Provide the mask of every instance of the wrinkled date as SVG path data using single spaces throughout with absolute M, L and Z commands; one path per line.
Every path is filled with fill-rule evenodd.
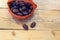
M 18 1 L 13 1 L 9 3 L 10 8 L 13 13 L 19 16 L 24 16 L 29 14 L 32 10 L 33 9 L 32 4 L 28 3 L 30 2 Z
M 28 30 L 28 26 L 25 24 L 24 23 L 23 28 L 26 30 Z
M 36 22 L 32 22 L 30 26 L 32 28 L 34 28 L 36 26 Z

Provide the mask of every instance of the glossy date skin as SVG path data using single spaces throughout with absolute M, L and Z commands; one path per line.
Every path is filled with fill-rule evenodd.
M 24 16 L 29 14 L 32 10 L 33 9 L 32 4 L 28 3 L 30 2 L 18 1 L 13 1 L 9 3 L 10 8 L 13 13 L 19 16 Z

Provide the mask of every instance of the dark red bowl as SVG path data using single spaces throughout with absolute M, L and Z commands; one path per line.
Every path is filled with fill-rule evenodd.
M 33 8 L 32 12 L 25 16 L 19 16 L 13 13 L 10 8 L 9 3 L 13 1 L 14 0 L 8 0 L 7 4 L 8 6 L 9 11 L 12 16 L 18 19 L 25 19 L 31 16 L 34 12 L 34 11 L 37 7 L 37 5 L 31 0 L 24 0 L 22 1 L 28 2 L 32 4 Z M 20 1 L 22 0 L 18 0 Z

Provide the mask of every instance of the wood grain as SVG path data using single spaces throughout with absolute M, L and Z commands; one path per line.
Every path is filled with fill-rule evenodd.
M 45 10 L 35 10 L 34 15 L 27 19 L 21 21 L 17 19 L 12 17 L 12 14 L 11 16 L 8 10 L 8 9 L 0 9 L 0 14 L 1 12 L 0 19 L 0 28 L 4 28 L 13 29 L 23 29 L 22 25 L 25 24 L 27 24 L 29 27 L 30 25 L 34 20 L 37 24 L 36 27 L 34 29 L 49 30 L 51 29 L 52 30 L 60 30 L 60 11 L 55 11 L 47 10 L 49 11 Z M 30 26 L 29 29 L 31 29 Z M 4 12 L 3 13 L 3 11 L 4 11 Z M 2 15 L 3 15 L 3 16 L 2 17 Z
M 51 32 L 52 31 L 45 31 L 33 30 L 26 31 L 22 30 L 0 30 L 0 39 L 3 40 L 53 40 L 54 38 L 54 37 Z M 14 36 L 13 37 L 12 32 L 15 31 L 16 36 Z M 57 34 L 56 35 L 58 38 Z
M 60 0 L 40 0 L 36 1 L 38 0 L 33 0 L 36 5 L 37 3 L 37 9 L 41 9 L 48 10 L 60 10 Z M 9 0 L 0 0 L 0 8 L 7 8 L 7 1 Z
M 60 31 L 54 31 L 55 35 L 56 36 L 53 35 L 51 31 L 44 31 L 40 30 L 42 31 L 38 30 L 30 30 L 26 31 L 22 30 L 0 30 L 0 39 L 3 40 L 60 40 Z M 14 37 L 12 34 L 13 31 L 16 35 Z
M 26 20 L 20 21 L 12 17 L 9 12 L 7 7 L 7 2 L 8 0 L 0 0 L 0 29 L 10 29 L 10 30 L 0 30 L 0 40 L 60 40 L 60 31 L 57 30 L 60 30 L 60 11 L 59 10 L 60 10 L 60 0 L 38 0 L 38 1 L 37 0 L 33 0 L 37 4 L 38 7 L 37 7 L 37 9 L 35 10 L 34 15 Z M 31 22 L 35 21 L 37 24 L 35 28 L 32 29 L 29 27 L 29 30 L 27 31 L 26 30 L 23 30 L 22 26 L 25 23 L 28 24 L 28 26 L 30 26 Z M 13 29 L 15 29 L 14 31 Z M 12 30 L 11 29 L 12 29 Z M 19 29 L 19 30 L 18 30 Z

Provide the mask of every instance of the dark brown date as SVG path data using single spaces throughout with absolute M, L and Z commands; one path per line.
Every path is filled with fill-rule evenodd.
M 25 24 L 23 24 L 23 28 L 26 30 L 28 30 L 28 26 Z
M 36 26 L 36 22 L 32 22 L 30 26 L 32 28 L 34 28 Z

